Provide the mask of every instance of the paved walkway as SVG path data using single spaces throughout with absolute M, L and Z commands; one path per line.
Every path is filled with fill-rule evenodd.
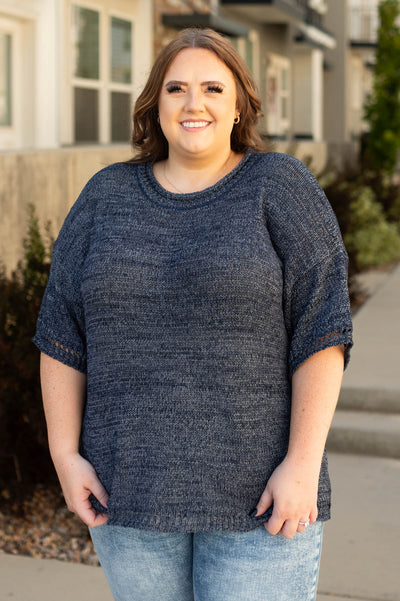
M 360 454 L 349 454 L 349 440 L 339 434 L 350 424 L 350 432 L 357 433 L 366 414 L 372 416 L 372 423 L 384 415 L 389 429 L 394 428 L 396 439 L 396 426 L 391 423 L 391 418 L 400 414 L 400 265 L 382 280 L 371 298 L 355 316 L 355 346 L 349 368 L 345 376 L 338 414 L 339 418 L 334 427 L 338 452 L 331 452 L 329 461 L 333 490 L 333 519 L 326 524 L 317 601 L 400 601 L 400 522 L 398 518 L 400 503 L 400 458 L 379 452 L 387 434 L 384 430 L 371 447 L 361 449 Z M 113 601 L 101 569 L 69 563 L 0 554 L 0 601 Z M 371 437 L 364 433 L 360 440 Z
M 400 459 L 400 263 L 391 273 L 383 274 L 378 272 L 364 275 L 364 282 L 374 293 L 354 317 L 354 335 L 355 345 L 349 367 L 345 373 L 339 403 L 328 439 L 328 450 Z
M 350 365 L 344 376 L 343 388 L 346 398 L 350 397 L 353 390 L 353 407 L 376 409 L 400 412 L 400 264 L 388 274 L 381 276 L 378 281 L 373 283 L 374 294 L 360 309 L 356 314 L 354 319 L 355 337 L 355 346 Z M 367 285 L 369 280 L 364 280 Z

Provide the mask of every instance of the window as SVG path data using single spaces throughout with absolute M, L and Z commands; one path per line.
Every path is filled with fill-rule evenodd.
M 285 57 L 277 55 L 270 55 L 268 63 L 267 72 L 267 132 L 270 136 L 282 138 L 286 137 L 290 126 L 290 93 L 291 89 L 290 82 L 291 73 L 290 66 L 290 61 Z
M 131 110 L 133 91 L 133 71 L 132 67 L 133 49 L 133 25 L 131 21 L 92 9 L 74 5 L 72 9 L 72 57 L 73 67 L 72 71 L 73 103 L 73 138 L 76 143 L 93 143 L 124 142 L 129 140 Z
M 74 11 L 75 54 L 74 69 L 74 73 L 75 77 L 95 80 L 99 80 L 99 15 L 96 11 L 75 6 Z
M 111 47 L 110 76 L 111 82 L 110 86 L 111 126 L 111 141 L 116 142 L 126 141 L 129 136 L 131 105 L 132 103 L 132 93 L 131 89 L 132 79 L 132 26 L 131 22 L 114 17 L 111 17 Z
M 259 35 L 257 31 L 251 30 L 249 33 L 248 37 L 233 38 L 229 38 L 231 42 L 235 47 L 246 63 L 257 85 L 259 84 Z
M 12 50 L 11 45 L 11 35 L 0 32 L 0 126 L 7 127 L 12 126 L 12 109 L 11 86 L 11 54 Z
M 22 144 L 31 145 L 33 141 L 33 128 L 34 116 L 32 108 L 32 89 L 30 73 L 26 73 L 29 67 L 32 72 L 31 51 L 30 41 L 23 37 L 24 29 L 24 21 L 17 18 L 8 18 L 0 16 L 0 149 L 5 150 L 21 147 Z
M 100 19 L 97 11 L 73 5 L 73 18 L 72 22 L 73 32 L 73 52 L 74 102 L 74 142 L 99 142 L 99 105 L 100 83 Z
M 281 103 L 281 118 L 284 122 L 289 120 L 289 70 L 288 66 L 282 66 L 280 71 L 281 77 L 280 97 Z
M 97 90 L 75 87 L 74 92 L 75 122 L 74 121 L 75 142 L 97 142 L 99 138 L 99 129 L 98 125 L 99 119 L 99 113 L 98 92 Z
M 113 82 L 124 83 L 131 83 L 132 75 L 132 27 L 130 22 L 113 17 L 112 16 L 111 21 L 111 79 Z

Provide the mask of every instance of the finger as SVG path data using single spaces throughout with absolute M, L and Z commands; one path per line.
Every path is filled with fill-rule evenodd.
M 77 513 L 78 517 L 90 528 L 99 526 L 103 524 L 108 521 L 108 515 L 99 513 L 94 510 L 90 510 Z
M 89 499 L 87 499 L 84 501 L 79 503 L 79 505 L 75 507 L 75 512 L 84 523 L 89 527 L 93 527 L 101 525 L 105 523 L 109 519 L 107 514 L 97 512 L 93 507 Z
M 256 516 L 262 515 L 264 513 L 272 506 L 273 500 L 272 494 L 266 489 L 265 489 L 260 498 L 257 505 L 257 512 Z
M 318 515 L 318 510 L 316 506 L 315 509 L 314 507 L 310 513 L 310 524 L 316 523 Z
M 102 514 L 97 512 L 94 518 L 92 523 L 93 525 L 89 527 L 96 527 L 102 525 L 108 521 L 108 515 L 103 513 Z
M 107 492 L 101 483 L 98 479 L 99 478 L 95 478 L 91 484 L 91 491 L 90 491 L 96 498 L 100 503 L 102 505 L 107 508 L 107 502 L 109 498 L 109 496 Z
M 292 539 L 296 532 L 298 527 L 298 523 L 297 520 L 290 519 L 285 521 L 280 531 L 279 530 L 279 534 L 288 539 Z
M 301 533 L 305 531 L 306 529 L 310 524 L 311 523 L 310 518 L 300 518 L 297 528 L 297 532 Z
M 283 526 L 285 520 L 281 517 L 279 515 L 276 509 L 274 509 L 271 516 L 268 521 L 264 524 L 264 526 L 268 532 L 272 535 L 274 535 L 278 534 L 281 530 Z

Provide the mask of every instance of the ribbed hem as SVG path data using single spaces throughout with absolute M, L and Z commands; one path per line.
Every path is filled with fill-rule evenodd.
M 238 515 L 225 513 L 220 513 L 211 515 L 203 513 L 192 513 L 188 515 L 180 513 L 165 515 L 160 514 L 155 515 L 126 511 L 115 511 L 110 507 L 109 514 L 109 518 L 107 524 L 117 526 L 162 532 L 172 532 L 193 533 L 203 531 L 230 531 L 243 532 L 253 530 L 269 519 L 271 512 L 270 510 L 263 515 L 256 518 L 252 518 L 247 515 L 242 513 Z M 319 510 L 318 521 L 326 521 L 330 519 L 330 502 L 328 499 L 328 504 L 323 503 L 319 503 Z

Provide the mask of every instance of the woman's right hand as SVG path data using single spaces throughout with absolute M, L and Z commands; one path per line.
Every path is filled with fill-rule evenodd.
M 108 494 L 98 478 L 96 473 L 92 465 L 78 453 L 72 453 L 53 459 L 68 509 L 79 516 L 82 521 L 89 527 L 95 527 L 104 524 L 108 519 L 107 513 L 99 513 L 92 505 L 89 499 L 89 495 L 93 494 L 103 506 L 107 508 Z

